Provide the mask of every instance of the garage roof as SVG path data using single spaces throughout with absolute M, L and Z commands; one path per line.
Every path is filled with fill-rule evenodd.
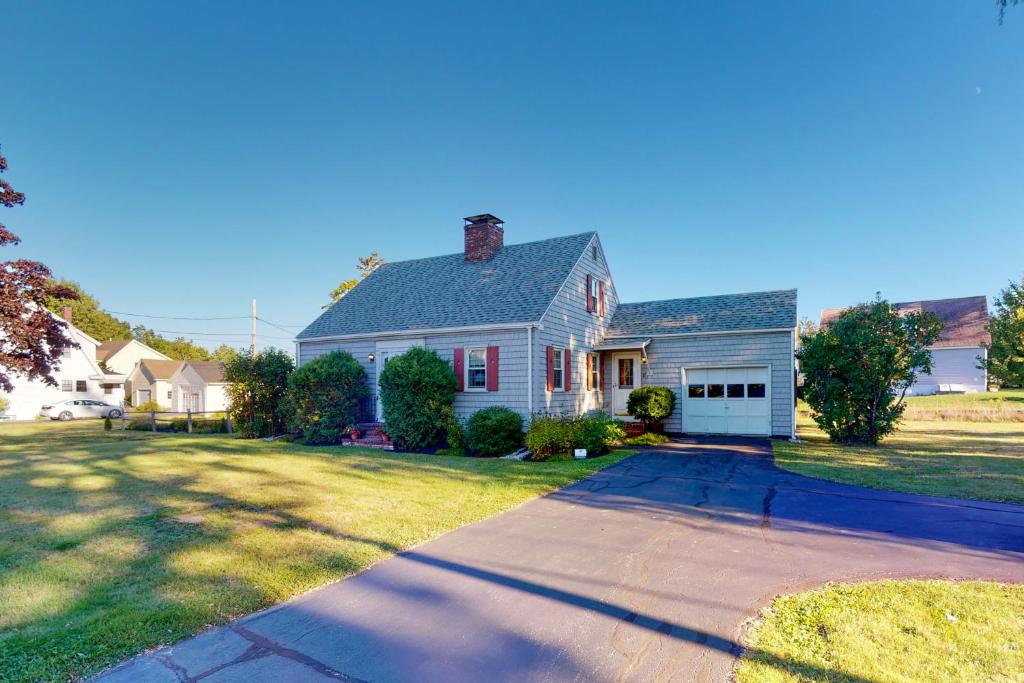
M 616 310 L 607 333 L 607 338 L 636 337 L 650 335 L 712 333 L 796 328 L 797 320 L 797 290 L 782 290 L 620 304 Z

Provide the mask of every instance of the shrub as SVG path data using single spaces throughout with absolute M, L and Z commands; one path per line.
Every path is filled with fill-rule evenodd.
M 571 452 L 579 442 L 579 427 L 578 422 L 575 418 L 566 416 L 553 416 L 540 414 L 533 417 L 526 435 L 526 446 L 531 450 L 531 460 L 551 460 L 572 458 Z
M 801 347 L 797 354 L 805 378 L 804 393 L 816 424 L 835 442 L 874 445 L 895 430 L 905 408 L 904 397 L 919 372 L 931 373 L 931 353 L 927 348 L 937 340 L 943 323 L 932 313 L 902 311 L 878 297 L 873 303 L 859 305 L 844 311 L 835 319 L 816 333 L 801 336 Z
M 637 436 L 627 438 L 623 441 L 626 445 L 637 446 L 653 446 L 662 444 L 668 442 L 669 438 L 663 434 L 651 432 L 647 432 Z
M 381 372 L 379 380 L 380 395 L 387 432 L 400 447 L 411 450 L 419 450 L 438 445 L 444 440 L 449 426 L 456 385 L 456 379 L 449 364 L 433 351 L 417 347 L 390 359 Z
M 113 427 L 111 419 L 108 415 L 104 417 L 103 427 L 104 431 L 111 431 Z
M 295 370 L 288 378 L 289 404 L 292 410 L 291 425 L 295 431 L 301 432 L 306 443 L 315 444 L 339 443 L 347 427 L 361 421 L 360 404 L 368 395 L 366 372 L 361 365 L 350 353 L 338 350 L 319 357 Z
M 666 419 L 671 413 L 675 404 L 675 395 L 673 391 L 665 387 L 655 386 L 642 386 L 630 392 L 627 402 L 627 410 L 630 415 L 644 423 L 646 430 L 651 424 Z
M 227 391 L 232 419 L 237 433 L 246 438 L 255 438 L 275 435 L 283 432 L 288 414 L 286 397 L 288 378 L 294 368 L 292 358 L 283 351 L 271 348 L 258 353 L 241 353 L 230 359 L 225 366 L 225 378 L 228 383 Z
M 479 410 L 470 417 L 467 425 L 466 442 L 470 451 L 475 454 L 489 456 L 502 456 L 516 451 L 522 443 L 523 437 L 521 416 L 507 407 L 493 406 Z
M 133 409 L 137 412 L 160 412 L 166 410 L 154 400 L 150 400 Z
M 445 417 L 445 423 L 446 439 L 449 449 L 459 451 L 461 456 L 466 448 L 466 440 L 465 433 L 461 424 L 452 409 L 447 409 Z
M 614 420 L 602 412 L 595 412 L 578 419 L 579 441 L 579 447 L 587 450 L 589 455 L 601 455 L 607 453 L 612 446 L 622 441 L 627 434 L 619 421 Z

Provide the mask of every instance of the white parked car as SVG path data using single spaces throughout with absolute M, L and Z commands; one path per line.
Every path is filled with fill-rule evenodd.
M 50 405 L 43 405 L 40 414 L 51 419 L 65 421 L 78 418 L 100 418 L 109 417 L 113 419 L 120 418 L 122 414 L 121 409 L 117 406 L 96 400 L 84 399 L 72 399 Z

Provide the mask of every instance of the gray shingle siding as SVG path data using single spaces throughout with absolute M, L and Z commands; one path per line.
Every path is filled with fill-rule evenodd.
M 455 348 L 470 348 L 494 346 L 499 347 L 499 388 L 496 392 L 478 391 L 457 392 L 454 403 L 456 414 L 462 421 L 481 408 L 494 405 L 504 405 L 520 413 L 526 419 L 529 415 L 527 400 L 527 333 L 525 327 L 521 330 L 505 330 L 490 332 L 458 333 L 407 337 L 388 337 L 387 342 L 399 342 L 403 340 L 422 340 L 424 347 L 435 351 L 451 365 Z M 330 351 L 341 349 L 352 354 L 366 369 L 371 392 L 376 391 L 376 365 L 368 360 L 368 355 L 376 352 L 376 338 L 309 342 L 299 342 L 299 366 Z
M 534 412 L 580 413 L 605 407 L 605 392 L 586 390 L 586 362 L 583 353 L 588 352 L 603 338 L 608 322 L 612 319 L 619 304 L 617 295 L 600 241 L 595 234 L 548 310 L 542 319 L 542 328 L 536 331 L 534 337 Z M 546 350 L 548 346 L 568 348 L 572 355 L 571 391 L 547 392 Z M 586 310 L 586 280 L 588 274 L 604 281 L 606 289 L 606 313 L 603 318 Z M 593 253 L 593 246 L 597 247 L 597 259 Z
M 769 333 L 758 333 L 655 338 L 647 348 L 648 363 L 642 369 L 642 384 L 667 387 L 677 394 L 674 412 L 665 423 L 666 430 L 672 432 L 685 432 L 682 412 L 683 404 L 681 368 L 694 366 L 717 367 L 771 364 L 772 435 L 788 438 L 791 434 L 794 409 L 792 401 L 793 366 L 792 339 L 790 332 Z M 609 381 L 609 396 L 613 367 L 610 354 L 605 354 L 606 370 Z

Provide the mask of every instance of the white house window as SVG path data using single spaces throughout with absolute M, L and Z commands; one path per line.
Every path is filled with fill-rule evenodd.
M 172 399 L 172 391 L 170 390 L 168 391 L 167 392 L 167 399 L 170 400 Z
M 73 387 L 72 380 L 61 380 L 61 390 L 64 392 L 71 392 Z
M 591 310 L 600 313 L 599 308 L 600 304 L 599 299 L 599 292 L 600 282 L 596 277 L 592 277 L 590 281 L 590 290 L 589 294 L 591 301 Z
M 564 369 L 565 365 L 564 360 L 565 349 L 553 348 L 552 378 L 553 376 L 552 386 L 554 390 L 564 390 Z
M 589 366 L 590 374 L 589 382 L 591 390 L 599 390 L 600 386 L 600 355 L 597 353 L 591 353 Z
M 76 392 L 86 392 L 87 388 L 86 381 L 84 380 L 76 380 Z
M 487 383 L 486 378 L 486 348 L 468 349 L 468 361 L 466 365 L 466 388 L 472 390 L 486 390 Z

